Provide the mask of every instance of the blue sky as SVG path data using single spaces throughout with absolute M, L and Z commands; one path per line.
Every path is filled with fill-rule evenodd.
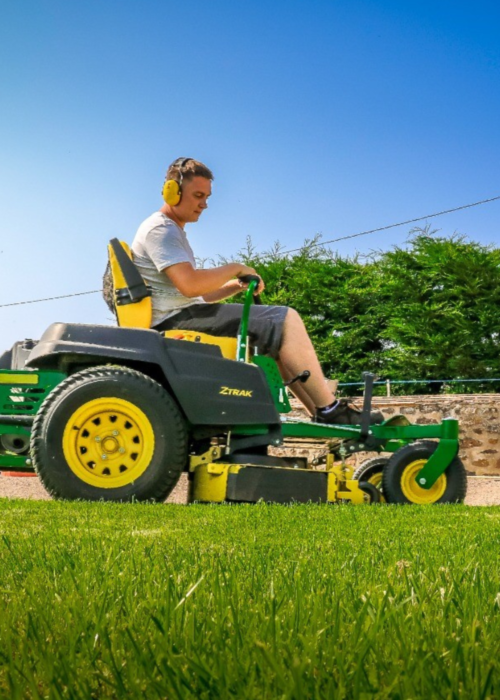
M 88 0 L 84 3 L 54 0 L 4 0 L 0 5 L 0 202 L 0 304 L 100 288 L 108 238 L 115 236 L 130 241 L 141 221 L 161 205 L 160 191 L 166 166 L 177 156 L 193 156 L 207 163 L 215 173 L 214 193 L 207 213 L 186 232 L 201 258 L 235 254 L 249 234 L 260 251 L 277 241 L 292 249 L 319 232 L 327 240 L 500 194 L 500 31 L 500 9 L 497 3 L 287 0 L 270 2 L 136 0 Z M 52 320 L 108 324 L 111 318 L 99 295 L 0 309 L 3 348 L 20 338 L 39 336 Z M 500 201 L 433 220 L 445 235 L 457 231 L 483 243 L 500 245 Z M 409 226 L 337 244 L 342 255 L 387 248 L 405 242 Z

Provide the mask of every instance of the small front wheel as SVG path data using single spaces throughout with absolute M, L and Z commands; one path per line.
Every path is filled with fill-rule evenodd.
M 443 473 L 429 489 L 422 488 L 416 481 L 416 476 L 437 448 L 438 443 L 429 441 L 421 441 L 402 448 L 393 454 L 383 472 L 383 490 L 388 503 L 407 504 L 422 504 L 455 503 L 463 502 L 467 489 L 467 481 L 465 467 L 459 458 L 455 457 Z
M 353 475 L 354 479 L 372 484 L 379 492 L 380 495 L 379 502 L 386 502 L 382 487 L 383 479 L 383 470 L 388 463 L 390 458 L 378 456 L 364 461 L 355 471 Z
M 359 488 L 369 496 L 370 500 L 370 504 L 375 504 L 381 502 L 381 496 L 380 492 L 376 486 L 369 482 L 365 481 L 359 481 Z

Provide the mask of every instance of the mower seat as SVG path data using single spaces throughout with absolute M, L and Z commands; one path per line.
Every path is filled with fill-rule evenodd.
M 108 248 L 108 254 L 114 292 L 114 303 L 118 325 L 119 327 L 150 328 L 152 320 L 152 311 L 151 292 L 146 285 L 132 259 L 131 251 L 127 244 L 115 238 L 110 241 Z
M 236 359 L 237 343 L 236 338 L 215 336 L 204 333 L 191 330 L 187 330 L 175 329 L 176 330 L 164 331 L 162 332 L 165 337 L 181 340 L 185 340 L 191 342 L 195 342 L 216 345 L 220 348 L 223 356 L 227 359 Z
M 144 328 L 151 329 L 152 317 L 152 309 L 151 292 L 142 278 L 133 261 L 132 254 L 129 247 L 126 243 L 113 238 L 108 245 L 108 253 L 114 292 L 114 301 L 118 325 L 122 327 Z M 199 342 L 218 346 L 223 356 L 228 359 L 236 359 L 237 343 L 236 338 L 215 336 L 191 330 L 176 329 L 162 332 L 164 337 L 192 342 Z

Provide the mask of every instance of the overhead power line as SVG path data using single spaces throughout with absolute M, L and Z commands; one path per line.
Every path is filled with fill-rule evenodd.
M 322 246 L 336 242 L 387 230 L 393 228 L 413 223 L 470 208 L 498 200 L 500 200 L 500 195 L 488 199 L 435 213 L 423 216 L 373 229 L 325 241 L 320 241 L 316 243 L 311 243 L 308 247 Z M 281 251 L 281 254 L 287 254 L 300 251 L 302 247 L 299 248 Z
M 90 291 L 69 294 L 39 299 L 24 301 L 16 302 L 5 304 L 1 304 L 0 308 L 21 305 L 36 303 L 67 298 L 98 293 L 102 293 L 102 290 L 94 290 Z
M 491 198 L 434 213 L 400 222 L 373 229 L 368 230 L 353 234 L 315 243 L 311 243 L 308 247 L 322 246 L 333 243 L 387 230 L 409 224 L 436 217 L 500 200 L 500 195 Z M 85 292 L 75 293 L 57 296 L 47 298 L 0 304 L 0 308 L 36 303 L 98 293 L 102 293 L 102 290 L 94 290 Z M 284 255 L 303 250 L 303 246 L 298 248 L 281 251 L 279 255 Z

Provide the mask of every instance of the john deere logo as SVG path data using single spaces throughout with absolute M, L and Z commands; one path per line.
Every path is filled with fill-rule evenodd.
M 219 394 L 228 396 L 247 397 L 252 397 L 253 391 L 251 390 L 244 390 L 222 386 Z

